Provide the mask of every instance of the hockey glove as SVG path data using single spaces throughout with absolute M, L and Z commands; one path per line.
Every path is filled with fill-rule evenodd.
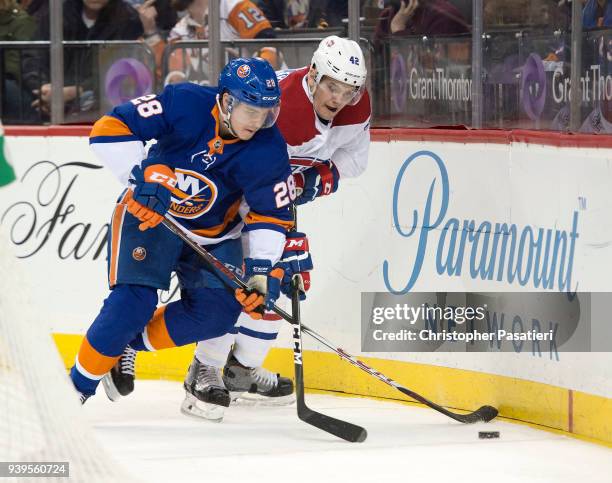
M 297 197 L 295 202 L 299 205 L 313 201 L 317 197 L 329 195 L 338 189 L 339 177 L 339 173 L 335 165 L 330 160 L 329 162 L 318 164 L 300 173 L 294 173 L 294 178 L 296 187 Z
M 130 181 L 134 186 L 131 196 L 127 203 L 127 210 L 135 217 L 142 222 L 138 227 L 142 231 L 157 226 L 163 219 L 170 206 L 171 200 L 171 191 L 176 185 L 177 179 L 172 169 L 165 165 L 161 164 L 153 164 L 144 168 L 140 166 L 136 166 L 132 169 Z
M 283 253 L 279 264 L 285 271 L 281 286 L 281 292 L 289 297 L 291 296 L 291 281 L 294 275 L 298 274 L 300 277 L 300 300 L 305 300 L 307 291 L 310 287 L 310 271 L 314 268 L 309 250 L 309 245 L 307 237 L 304 233 L 298 232 L 288 232 Z
M 253 319 L 261 319 L 263 316 L 264 309 L 271 309 L 280 295 L 280 288 L 284 273 L 284 269 L 278 264 L 272 267 L 270 260 L 258 260 L 247 258 L 245 261 L 245 274 L 247 289 L 239 288 L 235 290 L 235 296 L 239 303 L 243 306 L 243 310 Z

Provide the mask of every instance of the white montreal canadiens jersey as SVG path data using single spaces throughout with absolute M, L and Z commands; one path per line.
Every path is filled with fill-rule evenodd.
M 305 68 L 289 71 L 281 71 L 277 73 L 282 95 L 281 102 L 281 112 L 276 123 L 287 143 L 288 152 L 294 172 L 303 170 L 317 162 L 331 160 L 336 166 L 342 178 L 359 176 L 367 167 L 370 139 L 369 130 L 371 111 L 370 100 L 367 90 L 356 105 L 346 105 L 327 126 L 315 114 L 310 93 L 305 79 L 309 69 Z

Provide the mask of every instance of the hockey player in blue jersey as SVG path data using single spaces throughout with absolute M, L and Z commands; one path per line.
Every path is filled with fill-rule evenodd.
M 187 83 L 169 86 L 159 95 L 146 95 L 117 107 L 94 125 L 90 137 L 91 148 L 128 188 L 121 195 L 113 213 L 108 248 L 108 275 L 111 292 L 86 334 L 70 373 L 71 378 L 83 401 L 95 393 L 98 383 L 118 361 L 127 345 L 136 350 L 156 350 L 183 345 L 224 334 L 233 327 L 242 309 L 256 318 L 264 306 L 270 307 L 279 295 L 284 265 L 280 262 L 288 230 L 293 223 L 289 206 L 296 196 L 285 143 L 274 123 L 279 112 L 280 92 L 272 66 L 262 59 L 234 59 L 222 70 L 217 89 Z M 233 295 L 188 246 L 163 226 L 158 226 L 165 215 L 171 218 L 196 242 L 203 245 L 227 265 L 235 268 L 243 266 L 240 236 L 244 232 L 251 256 L 244 261 L 244 275 L 250 290 L 237 290 Z M 182 299 L 157 309 L 157 289 L 168 289 L 172 271 L 177 273 Z M 157 140 L 145 157 L 144 143 L 152 139 Z M 229 406 L 229 396 L 221 395 L 217 404 Z M 241 204 L 249 210 L 239 214 Z

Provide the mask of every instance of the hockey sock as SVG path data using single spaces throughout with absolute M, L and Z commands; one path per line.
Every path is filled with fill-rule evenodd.
M 85 395 L 93 395 L 100 380 L 115 364 L 130 341 L 146 324 L 151 317 L 157 301 L 157 293 L 156 289 L 149 287 L 122 284 L 117 286 L 106 299 L 100 312 L 90 327 L 82 343 L 70 373 L 74 386 Z
M 248 367 L 260 367 L 277 337 L 282 322 L 283 321 L 275 316 L 270 317 L 271 314 L 266 314 L 263 319 L 259 320 L 252 319 L 245 314 L 241 314 L 239 321 L 240 325 L 236 339 L 233 353 L 240 363 Z

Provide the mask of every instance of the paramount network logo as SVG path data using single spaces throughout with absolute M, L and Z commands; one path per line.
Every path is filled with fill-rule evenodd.
M 383 278 L 388 291 L 395 294 L 406 294 L 414 287 L 423 268 L 426 253 L 434 249 L 437 274 L 457 277 L 468 276 L 473 279 L 492 280 L 543 289 L 555 289 L 561 292 L 571 292 L 575 244 L 578 237 L 578 212 L 574 210 L 571 231 L 549 228 L 537 228 L 529 225 L 523 226 L 486 220 L 446 218 L 450 200 L 450 187 L 447 170 L 440 157 L 429 151 L 419 151 L 408 157 L 398 172 L 393 193 L 393 217 L 394 227 L 398 234 L 406 238 L 418 236 L 417 254 L 405 257 L 412 265 L 409 280 L 402 286 L 394 286 L 390 279 L 390 273 L 393 268 L 387 259 L 383 264 Z M 408 190 L 406 170 L 416 159 L 429 163 L 434 160 L 438 172 L 431 182 L 423 211 L 413 210 L 410 228 L 405 231 L 407 214 L 398 209 L 400 192 Z M 434 196 L 441 201 L 439 208 L 432 203 Z M 437 243 L 431 235 L 438 233 Z

